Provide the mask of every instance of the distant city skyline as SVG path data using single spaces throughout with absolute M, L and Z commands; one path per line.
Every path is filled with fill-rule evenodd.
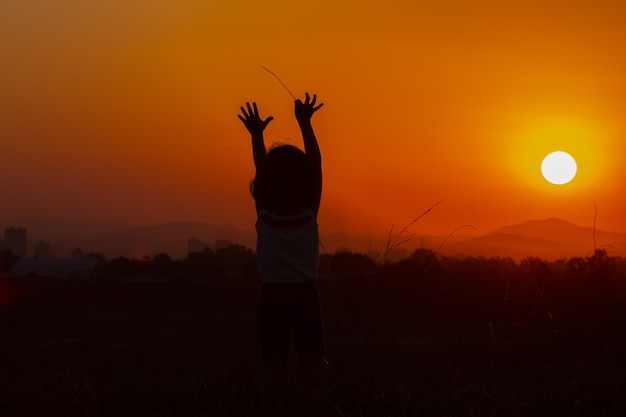
M 451 235 L 430 235 L 422 233 L 418 227 L 411 227 L 396 237 L 392 243 L 404 242 L 391 253 L 394 260 L 406 256 L 416 249 L 440 249 L 441 253 L 451 256 L 491 256 L 512 257 L 518 259 L 528 256 L 544 257 L 550 259 L 561 257 L 586 256 L 596 248 L 606 249 L 611 256 L 626 256 L 626 235 L 596 228 L 595 237 L 592 229 L 555 218 L 523 222 L 485 233 L 478 232 L 469 227 L 463 227 Z M 52 257 L 60 258 L 82 256 L 89 253 L 98 253 L 110 258 L 120 256 L 139 259 L 165 253 L 176 259 L 184 258 L 191 252 L 203 251 L 208 248 L 214 251 L 232 244 L 239 245 L 255 250 L 256 237 L 253 231 L 245 231 L 196 222 L 176 222 L 145 227 L 112 229 L 106 232 L 90 232 L 87 226 L 83 227 L 84 235 L 70 230 L 65 236 L 59 227 L 41 224 L 28 230 L 29 239 L 27 256 Z M 322 253 L 331 254 L 338 250 L 346 250 L 367 254 L 382 254 L 386 249 L 389 234 L 354 234 L 321 232 Z M 401 232 L 399 227 L 394 229 L 394 234 Z

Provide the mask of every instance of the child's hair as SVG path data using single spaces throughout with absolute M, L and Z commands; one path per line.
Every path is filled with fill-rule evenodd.
M 295 146 L 289 145 L 279 145 L 271 149 L 267 154 L 250 187 L 251 193 L 259 207 L 280 215 L 296 214 L 304 210 L 312 204 L 307 167 L 308 162 L 304 152 Z

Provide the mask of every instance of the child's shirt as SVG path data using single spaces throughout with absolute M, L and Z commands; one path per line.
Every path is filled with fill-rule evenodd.
M 280 216 L 263 209 L 260 209 L 256 223 L 257 237 L 257 259 L 260 275 L 263 283 L 283 283 L 308 282 L 316 279 L 319 268 L 319 243 L 318 226 L 315 214 L 311 208 L 297 214 L 288 216 Z

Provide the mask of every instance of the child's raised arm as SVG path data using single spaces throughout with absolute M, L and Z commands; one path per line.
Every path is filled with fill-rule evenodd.
M 311 123 L 311 118 L 316 111 L 324 105 L 322 103 L 315 107 L 316 99 L 317 99 L 315 93 L 312 100 L 307 92 L 304 103 L 299 99 L 295 101 L 295 115 L 302 132 L 305 150 L 306 154 L 315 159 L 319 159 L 321 162 L 321 153 Z
M 311 164 L 310 173 L 315 195 L 313 197 L 314 207 L 315 213 L 318 210 L 321 197 L 322 180 L 321 167 L 321 153 L 311 122 L 311 118 L 316 111 L 324 105 L 322 103 L 316 106 L 316 95 L 314 94 L 312 100 L 307 92 L 304 101 L 298 100 L 295 101 L 295 115 L 301 130 L 303 138 L 305 153 Z
M 259 115 L 256 103 L 253 101 L 252 107 L 249 102 L 246 103 L 247 111 L 242 105 L 240 108 L 243 115 L 238 115 L 239 119 L 243 122 L 246 128 L 251 135 L 253 156 L 255 166 L 257 171 L 259 170 L 266 155 L 266 150 L 263 136 L 263 132 L 266 127 L 273 118 L 272 116 L 267 117 L 265 120 L 261 119 Z

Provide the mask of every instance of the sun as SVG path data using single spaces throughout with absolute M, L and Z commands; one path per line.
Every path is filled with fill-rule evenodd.
M 541 171 L 545 179 L 552 184 L 561 185 L 566 184 L 572 180 L 575 176 L 577 171 L 577 165 L 575 159 L 569 154 L 563 151 L 556 151 L 547 155 L 543 160 L 541 167 Z

